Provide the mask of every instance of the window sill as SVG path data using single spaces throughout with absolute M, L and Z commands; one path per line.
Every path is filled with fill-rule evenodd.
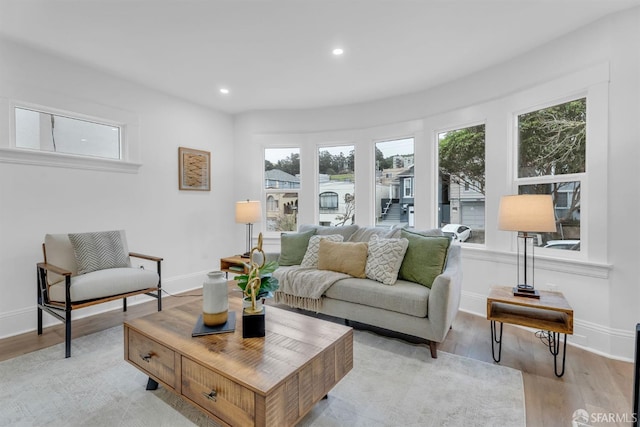
M 603 279 L 608 279 L 613 266 L 609 264 L 600 263 L 588 261 L 564 258 L 553 258 L 541 255 L 536 255 L 535 260 L 535 267 L 541 269 L 591 277 Z M 474 260 L 495 262 L 516 265 L 516 254 L 512 252 L 505 252 L 492 250 L 488 250 L 484 248 L 474 248 L 463 246 L 462 252 L 465 258 Z
M 9 163 L 59 167 L 90 170 L 94 170 L 124 173 L 136 174 L 142 165 L 137 163 L 126 162 L 122 161 L 70 155 L 66 154 L 7 148 L 0 148 L 0 162 Z

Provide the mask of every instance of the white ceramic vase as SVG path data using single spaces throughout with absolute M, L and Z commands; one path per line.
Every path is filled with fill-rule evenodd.
M 203 323 L 207 326 L 217 326 L 226 323 L 228 316 L 228 298 L 227 281 L 222 271 L 212 271 L 207 274 L 207 277 L 203 284 Z

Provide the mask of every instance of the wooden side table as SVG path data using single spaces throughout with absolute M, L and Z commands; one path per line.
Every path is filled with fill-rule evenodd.
M 548 332 L 547 337 L 549 349 L 554 358 L 554 372 L 557 377 L 563 376 L 565 367 L 567 335 L 573 335 L 573 310 L 561 292 L 539 291 L 541 299 L 513 296 L 513 287 L 501 286 L 493 286 L 487 299 L 487 319 L 491 321 L 492 354 L 494 361 L 499 363 L 501 358 L 502 336 L 503 324 L 506 323 L 544 330 Z M 562 363 L 560 372 L 558 372 L 558 357 L 560 353 L 560 334 L 564 334 L 564 342 L 562 352 Z M 496 330 L 496 322 L 500 323 L 499 331 Z M 496 358 L 495 349 L 496 343 L 498 353 Z
M 247 258 L 243 258 L 239 255 L 229 256 L 231 257 L 220 258 L 220 271 L 225 272 L 227 279 L 229 273 L 236 274 L 244 274 L 248 273 L 248 269 L 246 263 L 250 260 Z

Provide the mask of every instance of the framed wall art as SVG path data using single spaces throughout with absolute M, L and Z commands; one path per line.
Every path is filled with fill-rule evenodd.
M 210 152 L 182 147 L 179 147 L 179 190 L 210 191 Z

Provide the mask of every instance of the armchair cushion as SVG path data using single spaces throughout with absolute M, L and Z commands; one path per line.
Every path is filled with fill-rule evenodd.
M 77 302 L 118 295 L 158 286 L 159 277 L 157 272 L 138 268 L 127 267 L 125 268 L 114 268 L 95 271 L 90 274 L 78 275 L 71 278 L 70 294 L 71 302 Z M 49 287 L 49 296 L 52 301 L 65 302 L 65 282 L 61 281 Z
M 105 269 L 125 267 L 130 267 L 130 261 L 124 245 L 120 231 L 104 231 L 106 232 L 76 233 L 69 234 L 69 239 L 72 245 L 77 265 L 78 274 L 82 274 Z

